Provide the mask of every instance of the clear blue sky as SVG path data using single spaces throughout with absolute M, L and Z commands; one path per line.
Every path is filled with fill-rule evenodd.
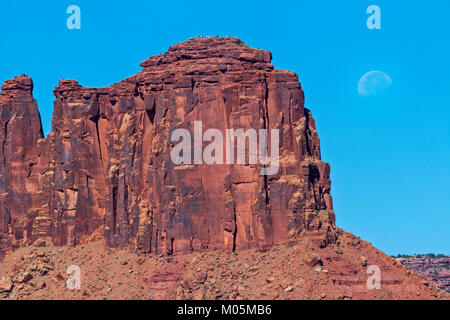
M 251 46 L 272 51 L 275 68 L 291 70 L 299 74 L 306 97 L 306 106 L 313 111 L 321 140 L 323 159 L 332 165 L 332 189 L 338 226 L 363 238 L 389 254 L 406 253 L 450 253 L 450 132 L 450 2 L 446 0 L 422 1 L 363 1 L 232 1 L 91 1 L 14 1 L 0 0 L 0 82 L 25 72 L 33 78 L 45 133 L 49 133 L 53 103 L 52 90 L 61 78 L 75 79 L 85 86 L 107 86 L 140 71 L 139 63 L 150 56 L 165 52 L 170 45 L 201 35 L 237 36 Z M 359 97 L 357 90 L 358 79 L 370 70 L 382 70 L 392 78 L 392 86 L 387 93 L 371 98 Z M 366 26 L 366 9 L 371 3 L 381 7 L 382 30 L 368 30 Z M 81 7 L 81 30 L 68 30 L 66 26 L 66 9 L 71 3 Z

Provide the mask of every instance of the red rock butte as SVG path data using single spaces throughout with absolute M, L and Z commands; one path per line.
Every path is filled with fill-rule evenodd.
M 24 75 L 6 81 L 1 87 L 0 102 L 0 254 L 32 244 L 76 246 L 94 239 L 104 239 L 109 247 L 129 247 L 145 253 L 171 254 L 210 249 L 241 250 L 249 248 L 265 249 L 306 236 L 323 248 L 336 241 L 337 234 L 330 190 L 329 165 L 321 160 L 319 139 L 311 113 L 304 105 L 304 95 L 296 73 L 274 69 L 269 51 L 250 48 L 237 38 L 208 37 L 192 39 L 172 46 L 166 53 L 154 56 L 141 63 L 142 72 L 106 88 L 85 88 L 73 80 L 61 80 L 54 90 L 55 98 L 51 133 L 44 139 L 37 103 L 32 97 L 33 81 Z M 203 128 L 232 129 L 280 129 L 280 166 L 277 176 L 260 176 L 261 165 L 176 165 L 171 161 L 170 152 L 174 145 L 169 136 L 175 128 L 186 128 L 192 132 L 194 121 L 203 121 Z

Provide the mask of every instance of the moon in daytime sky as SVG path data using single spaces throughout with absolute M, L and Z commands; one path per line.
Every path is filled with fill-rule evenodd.
M 358 94 L 363 97 L 367 97 L 374 96 L 386 90 L 390 87 L 392 83 L 392 79 L 385 73 L 381 71 L 370 71 L 363 75 L 359 81 L 358 86 Z

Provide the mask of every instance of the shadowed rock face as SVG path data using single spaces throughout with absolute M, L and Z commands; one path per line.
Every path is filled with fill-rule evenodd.
M 172 46 L 167 53 L 152 57 L 142 63 L 142 72 L 107 88 L 83 88 L 74 80 L 61 80 L 54 92 L 56 97 L 52 122 L 52 132 L 43 140 L 39 113 L 32 95 L 32 80 L 25 75 L 6 81 L 0 94 L 0 248 L 4 251 L 36 242 L 73 246 L 103 236 L 110 247 L 132 247 L 141 251 L 168 254 L 198 250 L 220 248 L 232 251 L 255 247 L 263 249 L 304 236 L 312 237 L 322 247 L 335 240 L 335 227 L 330 190 L 329 165 L 320 160 L 320 143 L 310 111 L 304 108 L 304 96 L 296 73 L 273 69 L 270 52 L 250 48 L 236 38 L 197 38 Z M 171 139 L 172 130 L 183 127 L 193 133 L 194 121 L 202 121 L 203 130 L 214 128 L 223 132 L 227 129 L 279 129 L 280 141 L 279 171 L 276 175 L 260 176 L 261 164 L 213 164 L 174 165 L 169 155 L 175 144 Z

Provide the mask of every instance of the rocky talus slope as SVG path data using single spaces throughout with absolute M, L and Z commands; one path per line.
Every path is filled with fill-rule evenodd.
M 449 299 L 450 295 L 427 280 L 409 270 L 394 259 L 375 249 L 368 243 L 343 231 L 338 231 L 338 242 L 321 249 L 309 238 L 300 239 L 289 245 L 278 245 L 264 251 L 255 248 L 236 252 L 216 250 L 169 256 L 137 253 L 129 249 L 111 249 L 106 247 L 104 241 L 96 241 L 77 247 L 31 246 L 17 250 L 0 261 L 0 269 L 3 275 L 0 279 L 0 299 L 208 299 L 238 300 L 247 299 L 312 299 L 316 300 L 403 299 Z M 381 285 L 379 289 L 369 290 L 366 285 L 369 277 L 367 270 L 369 265 L 376 265 L 380 267 Z M 72 265 L 80 266 L 80 289 L 69 289 L 66 284 L 70 276 L 66 269 Z

